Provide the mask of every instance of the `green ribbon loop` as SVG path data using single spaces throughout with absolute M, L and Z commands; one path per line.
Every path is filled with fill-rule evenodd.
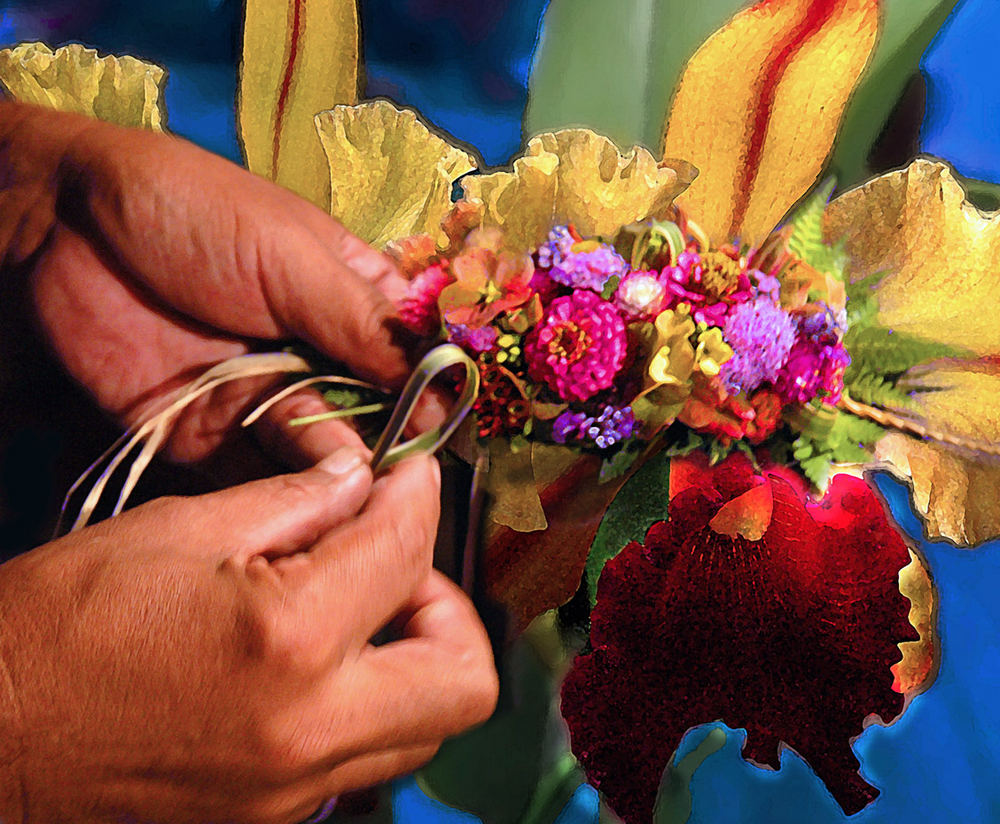
M 442 344 L 429 351 L 420 362 L 406 384 L 387 425 L 374 448 L 371 464 L 376 474 L 407 457 L 419 453 L 433 454 L 448 440 L 471 410 L 479 392 L 480 378 L 477 365 L 462 349 L 453 344 Z M 461 365 L 465 367 L 466 377 L 462 391 L 443 424 L 401 444 L 397 444 L 420 396 L 435 377 L 443 371 L 455 365 Z

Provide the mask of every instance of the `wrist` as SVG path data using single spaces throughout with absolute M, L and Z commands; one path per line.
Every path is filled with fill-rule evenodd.
M 13 643 L 4 614 L 5 608 L 2 579 L 3 566 L 0 564 L 0 823 L 5 824 L 14 824 L 24 821 L 25 810 L 23 801 L 24 787 L 23 777 L 24 735 L 21 704 L 9 664 Z

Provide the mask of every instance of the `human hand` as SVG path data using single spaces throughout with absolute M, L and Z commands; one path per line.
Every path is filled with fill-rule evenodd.
M 400 384 L 409 371 L 403 346 L 394 337 L 392 304 L 406 285 L 389 258 L 372 250 L 326 214 L 290 192 L 178 138 L 116 127 L 96 120 L 10 103 L 0 103 L 0 251 L 4 268 L 27 268 L 32 304 L 43 333 L 66 369 L 124 424 L 132 424 L 168 393 L 213 364 L 278 339 L 299 338 L 344 364 L 360 376 L 389 387 Z M 227 385 L 193 405 L 179 421 L 165 451 L 177 461 L 202 460 L 217 448 L 262 389 L 261 381 Z M 360 444 L 352 429 L 342 421 L 291 430 L 281 424 L 270 432 L 291 465 L 308 465 L 341 444 Z M 326 410 L 316 393 L 306 393 L 276 408 L 272 422 Z
M 467 598 L 430 566 L 438 511 L 439 476 L 432 458 L 409 458 L 373 482 L 363 454 L 344 448 L 322 468 L 258 481 L 202 497 L 161 499 L 41 547 L 0 567 L 0 821 L 291 822 L 303 820 L 329 796 L 369 785 L 411 770 L 429 759 L 443 739 L 487 718 L 495 703 L 497 686 L 488 640 Z M 369 640 L 390 622 L 401 639 L 375 648 Z M 14 700 L 5 706 L 5 674 L 9 674 Z

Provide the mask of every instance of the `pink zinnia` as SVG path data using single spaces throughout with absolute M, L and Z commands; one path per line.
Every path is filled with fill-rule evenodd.
M 547 385 L 565 401 L 584 401 L 603 389 L 609 388 L 626 360 L 627 336 L 623 319 L 611 304 L 592 292 L 581 289 L 570 295 L 553 299 L 543 318 L 526 339 L 525 350 L 529 373 L 533 380 Z

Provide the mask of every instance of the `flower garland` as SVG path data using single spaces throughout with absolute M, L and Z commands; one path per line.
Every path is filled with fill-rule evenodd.
M 804 252 L 800 240 L 814 228 L 829 190 L 822 191 L 787 228 L 754 250 L 733 243 L 715 248 L 695 223 L 676 209 L 672 220 L 650 220 L 625 226 L 609 237 L 582 237 L 572 225 L 554 225 L 544 243 L 526 255 L 509 253 L 499 230 L 470 231 L 455 251 L 420 263 L 399 312 L 411 331 L 456 343 L 478 362 L 483 388 L 475 408 L 475 433 L 481 441 L 506 437 L 515 450 L 533 442 L 566 445 L 604 458 L 604 479 L 624 473 L 653 440 L 678 456 L 703 447 L 716 463 L 735 448 L 748 452 L 763 446 L 783 463 L 802 462 L 806 475 L 822 486 L 832 462 L 863 457 L 830 447 L 829 436 L 816 450 L 817 422 L 848 414 L 855 443 L 873 443 L 883 430 L 875 424 L 839 410 L 852 360 L 847 348 L 853 318 L 861 326 L 868 321 L 848 305 L 848 289 L 837 250 L 820 242 Z M 810 264 L 822 257 L 827 265 L 822 269 Z

